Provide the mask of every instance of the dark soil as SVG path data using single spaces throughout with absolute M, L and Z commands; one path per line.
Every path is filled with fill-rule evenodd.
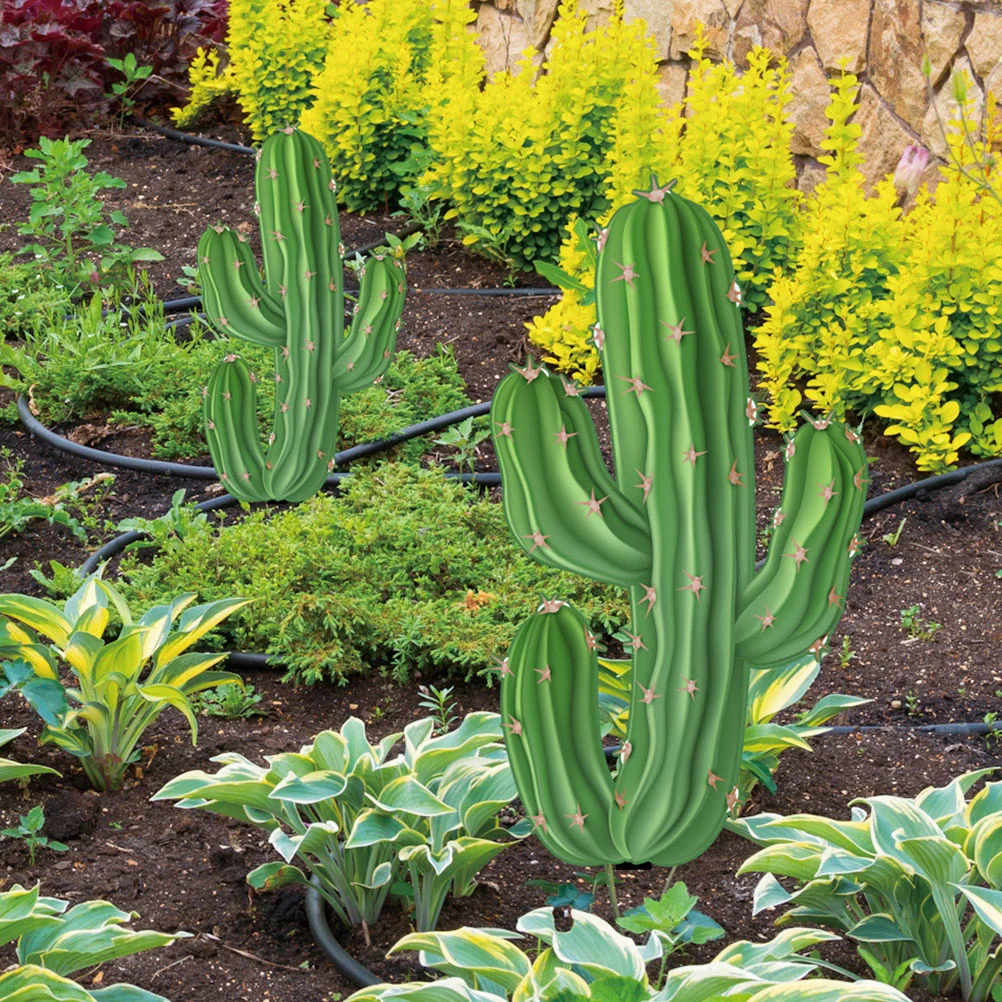
M 68 758 L 52 748 L 37 748 L 38 719 L 18 703 L 0 703 L 0 726 L 30 728 L 12 747 L 12 758 L 37 760 L 61 769 L 65 778 L 38 777 L 23 796 L 13 783 L 0 788 L 0 824 L 7 824 L 34 802 L 45 802 L 51 835 L 69 843 L 68 854 L 41 853 L 33 868 L 19 845 L 4 841 L 1 884 L 43 882 L 44 893 L 79 901 L 101 896 L 140 914 L 142 926 L 198 934 L 168 949 L 105 966 L 102 984 L 127 979 L 178 1002 L 234 999 L 318 1002 L 352 990 L 312 943 L 296 889 L 257 896 L 244 885 L 245 873 L 272 855 L 257 831 L 228 820 L 147 800 L 167 780 L 225 750 L 254 758 L 300 747 L 322 728 L 337 728 L 352 713 L 364 718 L 376 736 L 398 729 L 419 714 L 415 693 L 374 675 L 346 686 L 290 687 L 266 671 L 250 677 L 272 712 L 264 721 L 202 721 L 198 748 L 192 748 L 179 716 L 168 712 L 148 735 L 143 768 L 118 794 L 92 795 Z M 865 548 L 854 566 L 847 608 L 814 691 L 859 694 L 874 701 L 834 723 L 900 725 L 902 729 L 818 738 L 813 754 L 787 753 L 777 774 L 778 794 L 757 793 L 749 811 L 808 811 L 846 818 L 852 797 L 891 793 L 910 795 L 968 769 L 1002 765 L 999 749 L 980 738 L 943 738 L 917 732 L 911 725 L 976 720 L 1002 709 L 1002 580 L 1001 475 L 924 495 L 864 522 Z M 88 152 L 93 166 L 126 179 L 129 187 L 108 198 L 132 220 L 131 242 L 157 247 L 167 258 L 149 269 L 159 293 L 167 299 L 183 294 L 175 283 L 206 225 L 219 219 L 256 237 L 252 208 L 253 160 L 238 154 L 205 150 L 140 133 L 126 136 L 96 135 Z M 525 357 L 525 322 L 551 305 L 548 299 L 439 296 L 418 290 L 436 287 L 501 287 L 505 270 L 471 256 L 448 233 L 436 249 L 410 255 L 408 299 L 398 346 L 426 355 L 441 341 L 452 345 L 472 399 L 487 400 L 510 362 Z M 545 894 L 525 881 L 573 879 L 573 873 L 531 838 L 513 847 L 482 872 L 482 886 L 472 898 L 447 904 L 440 927 L 488 925 L 512 928 L 519 914 L 542 904 Z M 729 940 L 770 936 L 771 916 L 750 917 L 754 877 L 733 875 L 753 848 L 726 832 L 702 858 L 677 870 L 705 911 L 725 927 Z M 0 575 L 0 590 L 40 593 L 27 571 L 37 560 L 78 564 L 87 553 L 60 527 L 38 525 L 0 543 L 0 563 L 14 555 L 18 563 Z M 99 521 L 162 513 L 181 485 L 198 501 L 220 490 L 201 481 L 146 477 L 116 469 L 114 490 L 95 512 Z M 0 425 L 0 445 L 26 460 L 27 488 L 37 496 L 102 471 L 99 466 L 49 451 L 18 428 Z M 871 497 L 919 478 L 905 450 L 870 427 L 865 439 L 871 462 Z M 383 952 L 408 929 L 404 915 L 390 915 L 376 928 L 371 949 L 357 935 L 346 940 L 352 952 L 382 976 L 416 973 L 414 964 L 383 961 Z M 759 509 L 762 527 L 781 496 L 783 469 L 778 436 L 759 430 L 756 443 Z M 622 872 L 621 898 L 628 907 L 662 886 L 667 873 L 653 869 Z M 345 243 L 367 243 L 404 220 L 342 215 Z M 900 626 L 901 611 L 918 603 L 923 619 L 942 624 L 931 640 L 912 639 Z M 0 221 L 16 221 L 26 212 L 27 189 L 1 183 Z M 461 683 L 456 689 L 462 711 L 497 707 L 497 691 Z M 143 454 L 142 435 L 106 438 L 104 447 Z M 825 953 L 851 970 L 862 970 L 852 948 L 839 943 Z M 709 959 L 721 943 L 690 951 L 679 963 Z M 0 250 L 17 247 L 16 232 L 0 231 Z M 907 524 L 894 547 L 882 539 L 907 518 Z M 600 892 L 595 911 L 609 917 L 607 898 Z M 839 664 L 845 636 L 854 656 Z M 494 457 L 485 448 L 480 466 L 490 468 Z

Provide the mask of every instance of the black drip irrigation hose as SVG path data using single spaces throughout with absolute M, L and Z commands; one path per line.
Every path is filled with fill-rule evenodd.
M 133 122 L 141 127 L 157 133 L 167 138 L 188 144 L 254 156 L 258 153 L 257 149 L 239 144 L 231 143 L 191 134 L 158 124 L 142 116 L 134 114 L 129 117 Z
M 307 919 L 310 930 L 317 944 L 340 973 L 360 987 L 367 987 L 382 983 L 379 978 L 348 954 L 335 937 L 326 916 L 325 903 L 317 888 L 317 877 L 311 877 L 310 885 L 306 888 L 305 903 Z

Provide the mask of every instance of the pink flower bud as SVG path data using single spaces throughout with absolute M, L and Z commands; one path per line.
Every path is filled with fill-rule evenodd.
M 922 175 L 929 162 L 930 154 L 928 150 L 918 145 L 908 145 L 902 154 L 894 174 L 893 182 L 896 188 L 904 191 L 909 195 L 913 195 L 917 189 Z

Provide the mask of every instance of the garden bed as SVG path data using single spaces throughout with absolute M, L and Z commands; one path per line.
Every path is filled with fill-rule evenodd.
M 181 1002 L 215 999 L 326 999 L 351 989 L 326 963 L 308 935 L 298 890 L 256 895 L 242 882 L 248 870 L 272 857 L 256 831 L 213 816 L 146 801 L 167 780 L 223 751 L 238 751 L 253 759 L 294 749 L 355 713 L 379 736 L 419 716 L 415 683 L 401 687 L 373 672 L 342 687 L 281 685 L 276 672 L 249 675 L 271 713 L 261 721 L 201 720 L 200 746 L 193 750 L 179 718 L 167 713 L 149 734 L 142 778 L 97 800 L 56 750 L 34 748 L 29 734 L 12 745 L 13 758 L 40 760 L 68 774 L 32 780 L 30 801 L 48 800 L 47 814 L 71 849 L 64 857 L 43 853 L 34 869 L 20 849 L 4 843 L 6 884 L 44 879 L 44 892 L 80 900 L 101 896 L 140 913 L 142 927 L 196 931 L 200 938 L 115 964 L 113 973 Z M 1002 556 L 1000 476 L 929 494 L 885 511 L 863 524 L 866 545 L 853 566 L 847 608 L 813 691 L 850 693 L 874 700 L 833 723 L 910 725 L 979 720 L 1002 709 L 1002 625 L 993 611 L 1000 605 Z M 108 197 L 109 206 L 124 208 L 132 223 L 130 242 L 158 248 L 166 258 L 149 269 L 159 295 L 174 299 L 182 264 L 193 264 L 198 236 L 217 219 L 236 227 L 251 220 L 253 159 L 237 154 L 186 147 L 143 133 L 132 136 L 96 136 L 88 153 L 94 166 L 127 180 L 129 187 Z M 850 798 L 881 793 L 911 795 L 969 769 L 1002 764 L 998 748 L 981 738 L 946 738 L 903 730 L 820 737 L 811 755 L 793 750 L 782 759 L 775 796 L 759 788 L 748 810 L 802 811 L 845 817 Z M 470 256 L 449 234 L 438 248 L 409 255 L 408 295 L 398 347 L 428 357 L 439 343 L 450 343 L 471 400 L 487 400 L 510 362 L 525 357 L 524 322 L 553 302 L 547 299 L 451 297 L 414 291 L 414 287 L 500 287 L 505 270 Z M 524 885 L 529 878 L 571 879 L 573 872 L 529 838 L 486 867 L 474 898 L 448 904 L 440 924 L 513 927 L 518 915 L 542 903 L 546 892 Z M 754 847 L 725 833 L 703 857 L 676 872 L 731 940 L 769 935 L 770 917 L 750 918 L 754 876 L 733 876 Z M 100 520 L 162 513 L 179 486 L 195 501 L 218 495 L 218 485 L 115 471 L 115 489 L 93 514 Z M 38 523 L 3 543 L 2 558 L 19 557 L 3 575 L 3 591 L 40 592 L 27 572 L 35 560 L 78 564 L 87 553 L 63 528 Z M 36 497 L 102 471 L 98 465 L 42 449 L 20 427 L 1 426 L 0 445 L 25 460 L 26 485 Z M 920 478 L 903 447 L 873 433 L 863 436 L 871 463 L 870 497 Z M 778 436 L 760 429 L 756 434 L 758 504 L 761 528 L 779 499 L 784 468 Z M 401 975 L 415 968 L 380 960 L 406 926 L 388 913 L 369 949 L 355 936 L 349 949 L 379 974 Z M 108 415 L 97 413 L 80 420 L 100 447 L 148 456 L 148 439 L 129 430 L 103 435 Z M 344 215 L 341 224 L 346 244 L 369 242 L 402 225 L 401 220 Z M 631 906 L 664 884 L 664 870 L 623 871 L 622 899 Z M 477 681 L 456 686 L 460 712 L 497 708 L 497 691 Z M 0 822 L 8 823 L 28 806 L 12 784 L 0 789 Z M 27 210 L 27 190 L 6 187 L 2 222 L 18 221 Z M 927 640 L 902 626 L 902 612 L 918 605 L 912 619 L 941 624 Z M 31 714 L 6 701 L 3 725 L 37 727 Z M 830 953 L 841 965 L 860 970 L 853 949 L 837 945 Z M 709 959 L 720 943 L 689 951 L 686 959 Z M 16 247 L 16 233 L 0 232 L 0 250 Z M 495 469 L 489 446 L 484 446 L 478 469 Z M 594 910 L 608 918 L 607 899 L 601 890 Z M 908 520 L 894 546 L 883 540 Z M 847 636 L 852 658 L 839 658 Z

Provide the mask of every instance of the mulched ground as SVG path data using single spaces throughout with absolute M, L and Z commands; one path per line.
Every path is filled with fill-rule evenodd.
M 249 675 L 272 712 L 261 722 L 202 720 L 199 747 L 193 750 L 178 717 L 166 714 L 151 732 L 142 773 L 118 793 L 96 797 L 57 750 L 36 748 L 37 719 L 17 703 L 3 703 L 0 726 L 28 726 L 30 733 L 13 744 L 13 758 L 39 760 L 63 770 L 66 777 L 34 779 L 26 800 L 14 784 L 0 788 L 0 824 L 6 825 L 34 802 L 45 802 L 50 834 L 71 846 L 66 855 L 42 854 L 33 868 L 19 845 L 4 841 L 0 884 L 43 882 L 44 892 L 77 901 L 102 896 L 141 914 L 141 926 L 199 934 L 166 950 L 105 966 L 102 984 L 126 978 L 179 1002 L 237 999 L 287 1001 L 332 999 L 352 989 L 322 957 L 309 935 L 297 890 L 255 896 L 242 881 L 249 870 L 272 856 L 256 831 L 233 822 L 147 800 L 168 779 L 226 750 L 256 758 L 295 748 L 354 713 L 366 720 L 375 736 L 397 730 L 418 714 L 415 694 L 374 675 L 341 688 L 282 686 L 273 673 Z M 848 604 L 832 649 L 848 636 L 855 656 L 843 667 L 836 652 L 827 656 L 814 693 L 847 692 L 874 700 L 836 723 L 910 725 L 979 719 L 1002 708 L 1002 579 L 1002 511 L 998 480 L 986 478 L 912 500 L 863 523 L 867 545 L 854 565 Z M 253 161 L 246 156 L 183 146 L 149 134 L 92 135 L 91 165 L 126 179 L 130 187 L 110 194 L 108 205 L 123 208 L 132 222 L 131 243 L 155 246 L 167 259 L 149 269 L 159 293 L 169 299 L 182 294 L 173 281 L 194 258 L 196 240 L 208 223 L 252 224 Z M 968 769 L 1002 765 L 998 747 L 979 738 L 960 740 L 901 730 L 822 737 L 811 754 L 788 753 L 779 770 L 775 797 L 759 791 L 750 810 L 847 815 L 850 798 L 888 792 L 910 795 Z M 500 287 L 504 269 L 472 257 L 449 234 L 438 248 L 410 256 L 408 300 L 398 347 L 426 354 L 440 341 L 452 344 L 472 399 L 487 400 L 510 362 L 525 357 L 524 322 L 546 309 L 552 300 L 438 296 L 414 290 L 436 287 Z M 448 905 L 441 924 L 508 926 L 545 895 L 524 883 L 532 878 L 571 879 L 574 873 L 529 839 L 506 852 L 482 873 L 483 886 L 473 898 Z M 733 876 L 753 848 L 727 833 L 704 856 L 676 872 L 732 939 L 769 936 L 770 917 L 749 918 L 754 876 Z M 59 527 L 39 526 L 2 543 L 0 558 L 19 557 L 0 584 L 3 591 L 39 592 L 26 570 L 36 561 L 78 562 L 87 554 Z M 114 491 L 99 511 L 102 518 L 160 514 L 179 485 L 196 501 L 213 495 L 211 484 L 117 472 Z M 26 460 L 27 486 L 37 497 L 102 469 L 45 449 L 19 428 L 2 426 L 0 444 Z M 919 478 L 904 450 L 871 427 L 866 437 L 872 496 Z M 781 495 L 783 467 L 776 435 L 756 432 L 758 501 L 763 524 Z M 356 936 L 346 941 L 355 955 L 383 976 L 400 975 L 414 968 L 382 960 L 382 952 L 407 930 L 404 918 L 387 916 L 370 950 Z M 363 244 L 404 223 L 384 216 L 341 217 L 345 243 Z M 663 885 L 664 870 L 623 871 L 621 897 L 630 906 Z M 932 641 L 912 640 L 900 627 L 900 611 L 917 603 L 924 618 L 942 624 Z M 477 684 L 456 686 L 461 711 L 497 707 L 496 692 Z M 25 213 L 27 190 L 1 182 L 0 221 L 15 221 Z M 829 956 L 856 971 L 861 967 L 852 948 L 836 944 Z M 112 436 L 105 447 L 142 453 L 142 439 Z M 710 944 L 678 960 L 707 960 L 722 944 Z M 905 518 L 908 522 L 894 548 L 882 540 Z M 0 232 L 0 250 L 18 246 L 11 227 Z M 601 891 L 595 910 L 608 918 L 607 900 Z M 486 449 L 480 466 L 491 469 L 493 457 Z

